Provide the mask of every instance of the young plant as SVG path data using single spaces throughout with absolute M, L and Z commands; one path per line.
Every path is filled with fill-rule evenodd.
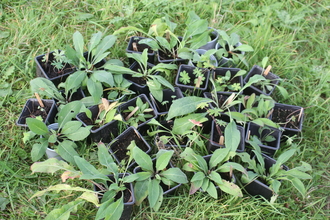
M 97 116 L 94 122 L 100 126 L 101 128 L 101 126 L 110 122 L 114 120 L 121 120 L 121 118 L 119 114 L 116 115 L 117 109 L 117 108 L 120 104 L 120 103 L 116 101 L 112 103 L 110 103 L 107 99 L 103 98 L 102 99 L 102 103 L 98 105 L 99 109 L 98 115 Z M 90 111 L 89 113 L 85 114 L 92 120 Z M 88 112 L 87 110 L 86 112 Z
M 118 60 L 110 60 L 106 63 L 104 63 L 104 59 L 111 53 L 108 50 L 113 46 L 115 42 L 117 37 L 113 35 L 108 35 L 103 37 L 101 32 L 93 34 L 87 46 L 87 53 L 84 53 L 84 41 L 83 37 L 80 32 L 76 31 L 73 35 L 73 40 L 74 48 L 67 47 L 65 55 L 71 60 L 71 64 L 76 67 L 77 71 L 72 74 L 72 77 L 75 81 L 75 83 L 80 84 L 85 90 L 86 88 L 91 95 L 95 104 L 97 104 L 101 98 L 104 92 L 103 88 L 116 88 L 116 84 L 114 80 L 113 73 L 107 69 L 107 65 L 113 65 L 115 62 L 118 66 L 122 66 L 122 62 Z
M 35 143 L 32 147 L 31 156 L 33 161 L 37 161 L 45 154 L 47 147 L 54 148 L 57 153 L 64 159 L 69 162 L 74 163 L 74 156 L 78 156 L 78 153 L 74 149 L 78 147 L 75 142 L 84 140 L 90 133 L 90 127 L 83 127 L 81 122 L 71 120 L 81 111 L 85 108 L 82 103 L 78 101 L 74 101 L 64 106 L 57 115 L 58 119 L 58 129 L 50 129 L 41 121 L 35 118 L 27 118 L 26 122 L 30 131 L 25 133 L 23 140 L 25 142 L 32 139 Z M 33 138 L 39 135 L 39 138 L 35 139 Z
M 184 84 L 185 84 L 185 85 L 190 83 L 191 77 L 190 79 L 189 73 L 188 73 L 184 70 L 180 72 L 180 74 L 179 81 Z
M 304 185 L 300 179 L 309 179 L 313 178 L 305 172 L 312 170 L 311 166 L 303 161 L 302 165 L 289 170 L 282 165 L 289 160 L 294 154 L 296 150 L 295 149 L 291 149 L 284 152 L 277 158 L 276 162 L 269 167 L 266 166 L 265 161 L 266 156 L 262 154 L 259 145 L 253 142 L 250 142 L 254 148 L 253 152 L 255 156 L 252 160 L 248 153 L 238 153 L 242 161 L 247 164 L 248 172 L 247 170 L 248 175 L 241 178 L 243 184 L 248 184 L 253 181 L 257 179 L 266 183 L 272 191 L 274 195 L 270 198 L 272 203 L 276 200 L 279 194 L 280 189 L 283 180 L 289 181 L 301 194 L 304 198 L 306 194 L 306 190 Z
M 225 31 L 219 30 L 218 31 L 219 35 L 219 38 L 218 42 L 220 46 L 220 47 L 216 53 L 216 56 L 220 58 L 223 57 L 228 58 L 235 65 L 239 64 L 241 61 L 246 67 L 250 67 L 246 60 L 244 54 L 244 52 L 250 52 L 254 51 L 252 47 L 248 45 L 244 44 L 240 44 L 240 36 L 235 33 L 233 33 L 229 36 Z
M 55 50 L 51 53 L 51 54 L 53 57 L 52 61 L 50 61 L 50 57 L 49 59 L 50 54 L 49 52 L 44 55 L 41 60 L 44 64 L 43 65 L 47 66 L 49 62 L 53 67 L 53 70 L 54 72 L 59 74 L 63 72 L 64 72 L 65 68 L 70 67 L 70 59 L 68 59 L 65 55 L 65 51 Z
M 155 115 L 151 114 L 148 114 L 154 112 L 154 110 L 150 107 L 148 102 L 146 102 L 144 103 L 140 97 L 137 97 L 135 106 L 128 106 L 128 109 L 121 111 L 124 113 L 128 114 L 124 119 L 129 125 L 134 127 L 137 128 L 139 124 L 140 124 L 147 121 L 148 119 L 153 117 Z
M 85 200 L 92 203 L 98 208 L 95 219 L 120 219 L 121 216 L 124 210 L 124 192 L 128 190 L 131 195 L 126 203 L 134 204 L 134 195 L 132 195 L 131 189 L 127 188 L 130 185 L 125 181 L 129 177 L 126 173 L 126 169 L 123 173 L 119 173 L 119 168 L 106 147 L 103 143 L 98 143 L 98 160 L 99 164 L 97 168 L 84 159 L 78 156 L 74 156 L 74 160 L 78 168 L 77 170 L 72 166 L 63 161 L 60 161 L 54 158 L 49 159 L 43 162 L 34 163 L 31 167 L 32 172 L 48 173 L 52 174 L 57 171 L 64 171 L 61 176 L 62 181 L 65 182 L 69 179 L 79 179 L 94 184 L 96 192 L 90 189 L 68 184 L 60 184 L 48 187 L 47 189 L 40 191 L 34 194 L 31 199 L 46 194 L 44 193 L 55 191 L 79 192 L 82 193 L 75 201 L 70 202 L 63 208 L 54 209 L 47 215 L 47 219 L 55 219 L 60 215 L 63 217 L 60 219 L 69 219 L 70 215 L 66 215 L 69 213 L 79 204 L 84 204 Z M 53 169 L 48 169 L 48 167 L 52 167 Z
M 227 71 L 226 72 L 224 76 L 222 76 L 218 75 L 214 80 L 214 83 L 216 91 L 228 91 L 237 92 L 241 90 L 242 89 L 240 83 L 232 83 L 233 79 L 234 79 L 237 77 L 244 75 L 246 72 L 245 70 L 241 70 L 236 73 L 235 75 L 231 76 L 231 72 L 229 70 Z
M 170 161 L 174 152 L 173 150 L 165 150 L 161 149 L 156 155 L 156 157 L 153 161 L 150 156 L 137 147 L 134 147 L 131 154 L 141 170 L 141 172 L 137 172 L 133 174 L 128 177 L 128 181 L 135 181 L 134 190 L 136 198 L 136 204 L 140 205 L 144 199 L 148 197 L 149 207 L 155 211 L 158 211 L 162 203 L 164 190 L 160 184 L 164 184 L 169 187 L 179 184 L 184 184 L 188 182 L 186 175 L 177 167 L 170 167 Z
M 63 88 L 63 92 L 59 91 L 53 83 L 53 82 L 45 78 L 41 77 L 36 78 L 31 80 L 30 83 L 31 90 L 33 93 L 37 93 L 41 95 L 49 98 L 53 98 L 57 100 L 59 105 L 64 105 L 72 101 L 72 96 L 80 87 L 80 83 L 75 80 L 72 76 L 73 75 L 69 75 L 69 76 L 64 83 L 60 83 L 59 86 Z
M 212 198 L 218 199 L 218 193 L 216 187 L 218 187 L 224 192 L 236 196 L 242 197 L 242 191 L 236 184 L 232 182 L 232 174 L 233 170 L 237 170 L 243 173 L 246 173 L 245 169 L 241 165 L 234 162 L 227 162 L 231 159 L 237 154 L 229 148 L 223 148 L 215 150 L 211 156 L 208 161 L 200 155 L 195 153 L 191 148 L 187 147 L 181 154 L 180 157 L 188 162 L 183 166 L 183 170 L 190 172 L 194 172 L 194 174 L 190 181 L 191 185 L 189 194 L 193 194 L 200 189 L 208 193 Z M 225 175 L 229 176 L 225 180 Z

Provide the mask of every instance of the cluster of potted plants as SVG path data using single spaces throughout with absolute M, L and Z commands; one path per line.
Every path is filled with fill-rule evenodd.
M 92 183 L 90 189 L 78 185 L 58 184 L 36 193 L 33 198 L 50 191 L 73 191 L 82 193 L 77 199 L 68 203 L 64 208 L 54 210 L 48 214 L 49 218 L 63 212 L 74 209 L 88 201 L 98 207 L 96 219 L 130 219 L 133 204 L 138 205 L 147 199 L 151 209 L 156 211 L 161 207 L 163 196 L 172 193 L 183 184 L 190 184 L 190 194 L 200 191 L 205 192 L 215 199 L 225 193 L 240 197 L 245 192 L 253 196 L 261 196 L 273 202 L 280 194 L 280 187 L 283 180 L 289 181 L 304 196 L 306 191 L 301 179 L 312 178 L 306 172 L 312 168 L 306 163 L 291 169 L 284 165 L 295 152 L 294 148 L 283 149 L 283 140 L 300 133 L 304 116 L 302 107 L 277 103 L 270 97 L 276 86 L 285 96 L 285 90 L 278 85 L 280 78 L 270 71 L 270 65 L 266 69 L 267 58 L 263 59 L 262 66 L 255 66 L 250 69 L 244 54 L 254 49 L 239 42 L 239 36 L 209 27 L 207 21 L 190 12 L 185 26 L 180 29 L 181 36 L 176 34 L 177 24 L 170 21 L 168 17 L 158 19 L 152 24 L 148 33 L 134 27 L 126 27 L 116 31 L 114 35 L 103 36 L 100 32 L 93 34 L 86 47 L 82 35 L 78 32 L 73 34 L 73 48 L 69 47 L 36 57 L 38 78 L 31 80 L 31 89 L 37 98 L 28 100 L 16 124 L 29 129 L 24 134 L 24 141 L 33 143 L 31 155 L 33 161 L 37 161 L 31 167 L 33 172 L 53 173 L 57 171 L 64 171 L 61 176 L 63 183 L 73 178 Z M 141 32 L 146 37 L 131 37 L 126 51 L 130 66 L 117 59 L 106 60 L 118 34 L 130 30 Z M 97 145 L 98 161 L 88 161 L 84 148 Z M 236 67 L 244 64 L 249 72 Z M 49 159 L 39 162 L 46 152 Z M 279 149 L 282 153 L 274 160 L 274 155 Z

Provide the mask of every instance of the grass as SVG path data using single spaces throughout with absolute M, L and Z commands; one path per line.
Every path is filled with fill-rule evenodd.
M 0 219 L 43 219 L 50 211 L 67 203 L 68 199 L 74 199 L 75 195 L 61 193 L 28 200 L 35 192 L 50 185 L 60 183 L 59 176 L 39 175 L 31 174 L 29 168 L 32 163 L 30 157 L 31 145 L 23 145 L 22 138 L 23 130 L 14 125 L 26 100 L 32 96 L 29 90 L 29 81 L 35 77 L 34 57 L 72 43 L 72 35 L 77 29 L 87 38 L 96 31 L 111 33 L 123 26 L 134 25 L 147 30 L 149 25 L 154 19 L 168 14 L 175 23 L 184 23 L 187 10 L 194 10 L 201 18 L 207 18 L 213 27 L 239 33 L 241 40 L 255 48 L 255 52 L 249 55 L 250 65 L 259 64 L 264 56 L 268 56 L 273 67 L 272 71 L 285 80 L 281 83 L 289 90 L 289 99 L 284 99 L 276 93 L 276 101 L 283 103 L 304 106 L 306 112 L 302 136 L 294 140 L 298 145 L 298 152 L 288 166 L 292 167 L 302 160 L 313 165 L 312 180 L 304 182 L 308 187 L 308 196 L 304 199 L 289 185 L 281 191 L 281 195 L 275 204 L 249 197 L 237 198 L 225 196 L 216 201 L 200 193 L 189 197 L 185 188 L 175 196 L 165 198 L 163 206 L 158 213 L 153 213 L 145 204 L 134 209 L 135 219 L 329 219 L 330 201 L 329 195 L 330 185 L 330 173 L 329 169 L 330 139 L 330 73 L 329 62 L 330 58 L 329 3 L 325 0 L 312 1 L 308 0 L 299 1 L 295 0 L 284 1 L 258 0 L 247 1 L 237 0 L 175 0 L 145 0 L 139 1 L 135 0 L 89 1 L 63 1 L 59 0 L 31 1 L 19 0 L 13 1 L 3 0 L 0 4 L 0 109 L 2 115 L 0 119 L 1 140 L 0 147 Z M 110 57 L 123 59 L 128 37 L 135 33 L 128 33 L 119 37 Z M 87 205 L 72 216 L 72 219 L 90 219 L 97 213 L 93 206 Z

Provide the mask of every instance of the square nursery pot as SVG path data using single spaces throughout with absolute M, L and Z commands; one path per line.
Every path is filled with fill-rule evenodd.
M 101 141 L 105 143 L 110 143 L 115 137 L 119 135 L 120 131 L 119 126 L 119 122 L 115 120 L 105 124 L 101 126 L 95 124 L 95 120 L 97 119 L 99 112 L 99 105 L 96 105 L 89 107 L 90 112 L 91 110 L 92 115 L 92 119 L 88 118 L 85 112 L 80 112 L 82 113 L 77 114 L 76 118 L 85 126 L 88 126 L 93 125 L 93 126 L 90 131 L 90 136 L 92 141 L 97 143 Z M 124 126 L 124 130 L 127 127 L 123 125 L 121 126 Z
M 126 119 L 129 115 L 131 113 L 127 112 L 123 112 L 123 111 L 128 109 L 129 106 L 133 106 L 136 107 L 136 101 L 138 97 L 141 98 L 142 102 L 144 103 L 148 103 L 150 109 L 151 107 L 153 111 L 147 113 L 153 115 L 153 117 L 149 118 L 144 122 L 139 121 L 137 129 L 141 132 L 140 133 L 144 134 L 144 133 L 149 126 L 146 124 L 152 119 L 157 117 L 157 112 L 153 107 L 149 100 L 145 94 L 141 94 L 136 97 L 120 105 L 117 110 L 121 114 L 123 121 L 126 121 Z M 133 116 L 130 117 L 134 117 L 134 114 Z M 128 126 L 130 126 L 129 124 Z
M 26 123 L 26 118 L 32 117 L 33 118 L 40 116 L 43 118 L 43 121 L 46 125 L 54 123 L 54 120 L 57 113 L 57 108 L 54 100 L 41 99 L 45 107 L 45 111 L 40 110 L 40 106 L 38 100 L 33 98 L 27 100 L 26 104 L 25 104 L 21 113 L 17 121 L 16 120 L 16 125 L 26 128 L 28 127 Z
M 271 90 L 265 89 L 265 91 L 263 91 L 261 87 L 255 84 L 253 84 L 245 89 L 243 93 L 247 95 L 251 95 L 253 93 L 257 94 L 255 95 L 259 95 L 263 94 L 269 96 L 272 94 L 277 84 L 279 83 L 280 79 L 279 77 L 271 72 L 270 72 L 266 75 L 267 76 L 263 75 L 268 81 L 269 79 L 272 85 L 272 89 Z M 245 86 L 245 84 L 247 84 L 250 78 L 255 75 L 262 75 L 264 71 L 265 70 L 261 67 L 256 65 L 254 65 L 250 71 L 245 77 L 243 80 Z
M 118 164 L 122 164 L 123 161 L 128 160 L 129 156 L 127 153 L 129 151 L 127 148 L 131 143 L 131 141 L 135 141 L 136 146 L 138 147 L 146 153 L 148 153 L 151 151 L 151 147 L 137 130 L 137 129 L 131 126 L 132 127 L 127 128 L 124 132 L 115 138 L 108 146 L 110 153 L 111 153 Z M 133 170 L 136 165 L 137 165 L 135 161 L 133 161 L 129 164 L 127 169 L 132 170 Z
M 244 185 L 244 187 L 245 191 L 252 196 L 261 196 L 268 200 L 270 200 L 273 195 L 273 192 L 265 182 L 266 181 L 264 181 L 260 179 L 256 179 Z M 262 154 L 262 155 L 264 159 L 266 171 L 267 173 L 269 172 L 269 168 L 276 163 L 276 160 L 264 154 Z M 289 168 L 287 166 L 283 165 L 283 169 L 285 170 L 289 170 Z
M 195 67 L 193 66 L 186 65 L 182 64 L 184 65 L 180 65 L 175 81 L 175 85 L 181 89 L 184 92 L 188 90 L 188 91 L 192 91 L 194 93 L 202 92 L 207 91 L 210 72 L 208 69 Z M 196 79 L 195 75 L 193 73 L 194 69 L 196 69 L 196 68 L 200 69 L 202 72 L 205 78 L 204 82 L 202 82 L 200 86 L 197 89 L 195 86 L 194 80 Z M 188 74 L 190 78 L 190 82 L 186 84 L 184 84 L 181 82 L 180 81 L 180 73 L 184 71 L 186 71 Z
M 130 220 L 131 218 L 134 202 L 135 204 L 134 188 L 132 183 L 125 183 L 126 190 L 124 190 L 124 196 L 123 200 L 124 202 L 124 207 L 120 220 Z M 97 195 L 99 200 L 99 202 L 101 202 L 103 195 L 102 189 L 100 189 L 100 187 L 94 184 L 94 191 L 98 193 Z M 110 186 L 113 181 L 115 181 L 114 176 L 112 175 L 108 175 L 110 181 L 107 181 L 108 186 Z M 128 173 L 119 173 L 119 178 L 121 178 L 131 175 Z M 115 196 L 115 200 L 120 198 L 120 194 L 119 194 Z
M 76 71 L 74 67 L 73 68 L 70 64 L 66 64 L 63 68 L 64 69 L 58 69 L 50 63 L 55 60 L 54 55 L 54 51 L 48 54 L 48 58 L 48 62 L 47 63 L 42 61 L 44 56 L 46 56 L 47 54 L 41 55 L 35 57 L 36 67 L 36 75 L 39 77 L 43 77 L 53 82 L 56 87 L 59 83 L 64 82 L 69 75 L 70 74 Z
M 160 185 L 163 189 L 163 195 L 173 195 L 178 188 L 183 184 L 175 183 L 176 185 L 171 186 L 169 185 L 167 185 L 162 182 L 161 181 Z M 133 173 L 135 174 L 144 171 L 141 169 L 142 168 L 138 166 L 134 168 Z M 172 168 L 174 167 L 172 163 L 170 161 L 166 168 L 167 169 Z M 154 168 L 155 170 L 156 162 L 156 158 L 152 159 L 152 160 Z
M 213 80 L 216 86 L 218 84 L 216 81 L 217 78 L 226 76 L 227 71 L 231 72 L 230 73 L 230 79 L 227 83 L 223 83 L 227 85 L 227 84 L 231 85 L 235 83 L 238 83 L 242 89 L 243 87 L 243 76 L 239 76 L 233 77 L 242 69 L 236 68 L 228 68 L 222 67 L 224 68 L 217 68 L 213 71 L 212 76 Z M 219 92 L 226 93 L 230 94 L 236 91 L 230 91 L 227 87 L 222 91 L 217 89 L 216 91 Z M 218 85 L 221 86 L 221 85 L 222 84 Z M 214 87 L 213 88 L 214 90 Z
M 146 49 L 148 49 L 148 62 L 153 63 L 154 63 L 155 57 L 155 53 L 147 44 L 139 43 L 140 40 L 149 39 L 149 38 L 134 36 L 132 37 L 131 37 L 128 43 L 128 45 L 126 49 L 126 53 L 138 53 L 142 54 L 142 52 Z M 135 61 L 131 58 L 129 58 L 130 64 L 133 64 Z
M 225 148 L 225 144 L 221 145 L 219 139 L 220 141 L 220 135 L 216 127 L 216 122 L 214 121 L 212 121 L 212 126 L 211 130 L 210 141 L 208 147 L 208 152 L 211 153 L 220 148 Z M 244 139 L 245 131 L 244 127 L 237 125 L 237 129 L 239 130 L 240 134 L 240 142 L 236 151 L 237 152 L 244 152 L 245 150 L 245 141 Z M 220 129 L 224 137 L 224 132 L 225 128 L 224 126 L 220 126 Z
M 199 48 L 200 49 L 209 50 L 214 49 L 217 43 L 219 36 L 219 32 L 218 34 L 217 30 L 214 29 L 210 27 L 207 29 L 210 30 L 211 28 L 211 31 L 209 35 L 210 37 L 210 41 L 208 42 L 204 45 Z
M 271 117 L 271 120 L 276 123 L 280 124 L 281 128 L 281 129 L 285 130 L 283 131 L 283 135 L 291 136 L 299 134 L 302 130 L 304 115 L 304 108 L 299 106 L 290 105 L 278 103 L 275 103 Z
M 253 136 L 257 136 L 258 138 L 262 143 L 260 146 L 262 152 L 270 156 L 273 156 L 280 147 L 280 142 L 282 133 L 280 130 L 266 125 L 263 127 L 251 122 L 249 122 L 246 129 L 246 136 L 245 141 L 249 146 L 248 140 Z M 275 138 L 275 140 L 270 142 L 262 141 L 264 140 L 261 139 L 265 137 L 269 135 Z M 261 131 L 262 128 L 266 128 L 262 130 Z
M 231 176 L 230 177 L 230 173 L 219 173 L 222 179 L 223 179 L 232 183 L 236 184 L 236 178 L 233 172 Z M 221 197 L 223 195 L 223 191 L 221 190 L 219 186 L 216 186 L 216 190 L 217 190 L 218 197 Z M 205 161 L 206 161 L 208 166 L 209 166 L 209 161 L 212 155 L 212 154 L 204 156 L 203 157 Z M 201 188 L 200 190 L 203 192 L 204 192 Z
M 234 63 L 232 59 L 232 55 L 230 53 L 228 57 L 217 57 L 218 61 L 219 68 L 220 67 L 226 67 L 235 68 L 236 66 L 236 64 Z M 223 47 L 218 43 L 215 45 L 215 49 L 217 49 L 217 50 Z M 241 41 L 240 43 L 239 41 L 234 47 L 236 48 L 237 47 L 242 45 Z M 240 51 L 240 54 L 244 55 L 245 53 L 244 51 Z M 225 46 L 227 51 L 229 50 L 229 47 L 227 45 Z
M 149 94 L 150 92 L 145 79 L 142 78 L 144 77 L 134 77 L 133 75 L 129 74 L 124 74 L 123 77 L 132 83 L 129 88 L 131 90 L 137 93 L 138 94 Z M 134 71 L 139 72 L 141 71 L 139 71 L 141 68 L 138 62 L 136 60 L 129 68 Z M 151 69 L 154 65 L 150 63 L 148 63 L 147 66 L 148 69 Z M 154 74 L 158 74 L 158 71 L 157 73 Z
M 162 103 L 155 99 L 152 95 L 152 94 L 149 95 L 151 102 L 154 108 L 157 112 L 157 115 L 163 115 L 167 114 L 171 105 L 174 100 L 178 99 L 183 98 L 183 95 L 180 89 L 181 88 L 175 87 L 173 92 L 171 89 L 164 89 L 163 92 L 163 101 Z

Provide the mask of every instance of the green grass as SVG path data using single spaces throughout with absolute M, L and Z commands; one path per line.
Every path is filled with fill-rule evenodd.
M 330 151 L 330 82 L 329 1 L 291 0 L 287 1 L 257 0 L 246 1 L 242 0 L 174 0 L 159 0 L 64 1 L 57 0 L 33 1 L 15 0 L 17 1 L 1 0 L 0 8 L 0 139 L 0 219 L 43 219 L 50 211 L 75 198 L 75 195 L 65 194 L 48 195 L 29 200 L 35 192 L 50 185 L 60 183 L 59 175 L 43 175 L 31 174 L 30 145 L 24 145 L 22 141 L 23 130 L 14 125 L 26 100 L 32 96 L 29 90 L 29 80 L 35 77 L 35 68 L 34 57 L 72 43 L 72 35 L 77 29 L 87 38 L 97 30 L 110 34 L 122 26 L 133 25 L 147 30 L 150 24 L 154 19 L 168 14 L 175 23 L 184 23 L 188 10 L 195 10 L 200 17 L 207 18 L 212 26 L 216 28 L 239 33 L 242 41 L 254 47 L 256 52 L 248 55 L 250 65 L 259 64 L 264 56 L 268 56 L 273 67 L 272 71 L 285 80 L 281 83 L 289 90 L 289 99 L 284 99 L 277 93 L 275 97 L 278 102 L 303 106 L 306 113 L 302 135 L 293 141 L 298 144 L 298 152 L 287 166 L 292 167 L 302 160 L 313 165 L 312 180 L 305 182 L 309 189 L 307 198 L 302 198 L 288 183 L 275 204 L 245 196 L 244 198 L 233 198 L 229 196 L 223 196 L 219 200 L 215 200 L 201 193 L 189 196 L 185 188 L 181 189 L 175 196 L 166 198 L 162 207 L 158 213 L 152 212 L 146 204 L 134 208 L 135 219 L 329 219 L 330 201 L 329 195 L 330 185 L 329 157 Z M 128 38 L 135 33 L 131 32 L 120 36 L 109 58 L 125 58 L 124 53 Z M 72 219 L 91 219 L 97 211 L 92 205 L 85 205 L 83 209 L 72 215 Z

